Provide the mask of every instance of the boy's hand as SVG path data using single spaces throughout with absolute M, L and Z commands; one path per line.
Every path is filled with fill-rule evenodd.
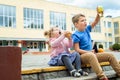
M 99 6 L 95 9 L 97 10 L 97 14 L 101 17 L 103 17 L 103 15 L 104 11 L 102 6 Z
M 92 28 L 94 28 L 100 20 L 100 15 L 99 14 L 98 7 L 96 8 L 97 14 L 95 19 L 91 24 Z

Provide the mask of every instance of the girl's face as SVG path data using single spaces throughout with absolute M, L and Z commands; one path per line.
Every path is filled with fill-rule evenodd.
M 80 17 L 78 22 L 76 23 L 75 24 L 76 28 L 80 31 L 84 31 L 87 25 L 86 20 L 86 18 L 84 17 Z
M 54 29 L 53 27 L 52 36 L 57 38 L 58 37 L 61 35 L 61 32 L 59 28 L 55 27 Z

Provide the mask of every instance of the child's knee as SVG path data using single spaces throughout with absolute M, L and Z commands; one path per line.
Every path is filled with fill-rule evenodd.
M 81 55 L 77 52 L 73 52 L 72 54 L 79 56 Z
M 91 53 L 85 53 L 86 55 L 86 57 L 95 57 L 95 54 Z
M 84 53 L 86 54 L 82 54 L 84 55 L 83 59 L 86 59 L 88 61 L 92 59 L 93 59 L 97 58 L 95 54 L 91 53 Z
M 109 57 L 115 57 L 113 54 L 109 53 L 104 53 L 103 52 L 104 56 Z

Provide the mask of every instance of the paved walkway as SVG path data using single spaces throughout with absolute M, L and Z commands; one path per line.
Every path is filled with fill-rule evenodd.
M 28 54 L 24 54 L 26 55 L 22 55 L 22 69 L 26 69 L 30 68 L 28 69 L 32 68 L 30 69 L 35 68 L 48 67 L 48 64 L 47 64 L 50 59 L 50 56 L 48 54 L 44 55 L 38 55 Z M 113 54 L 114 54 L 117 59 L 120 60 L 120 52 L 109 52 Z

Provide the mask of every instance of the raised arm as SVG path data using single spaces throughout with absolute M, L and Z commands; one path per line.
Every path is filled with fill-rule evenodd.
M 94 28 L 100 20 L 100 17 L 98 13 L 97 14 L 95 19 L 91 24 L 92 28 Z
M 73 47 L 73 43 L 72 39 L 67 39 L 67 37 L 64 41 L 64 44 L 69 48 Z
M 92 28 L 94 28 L 100 20 L 99 10 L 98 7 L 96 8 L 97 14 L 95 19 L 91 24 Z M 103 14 L 103 13 L 102 12 L 102 14 Z

